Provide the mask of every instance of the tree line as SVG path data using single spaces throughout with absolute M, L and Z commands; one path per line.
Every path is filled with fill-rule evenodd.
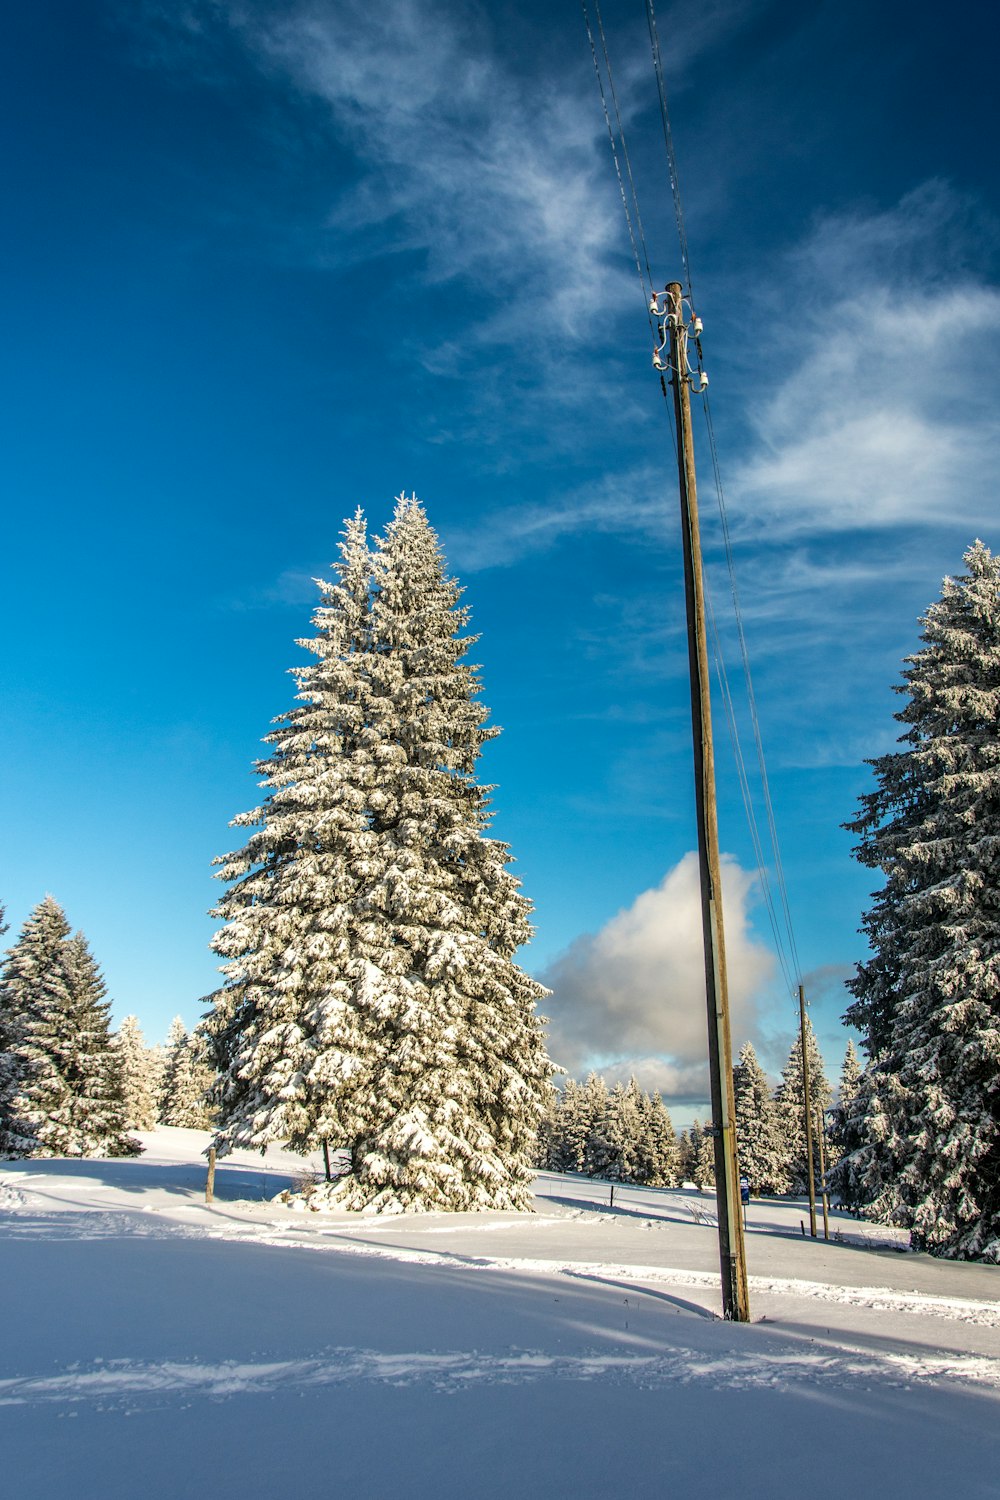
M 48 895 L 29 916 L 0 970 L 0 1157 L 31 1156 L 120 1157 L 138 1155 L 142 1148 L 132 1132 L 152 1130 L 157 1123 L 210 1129 L 215 1118 L 209 1097 L 214 1078 L 203 1037 L 187 1032 L 179 1016 L 173 1022 L 165 1046 L 146 1046 L 137 1017 L 126 1015 L 117 1032 L 112 1030 L 105 982 L 83 932 L 73 932 L 61 906 Z M 8 931 L 0 906 L 0 935 Z
M 531 932 L 531 906 L 510 870 L 510 849 L 489 835 L 489 789 L 476 780 L 481 749 L 494 735 L 469 652 L 468 612 L 420 503 L 401 495 L 389 526 L 370 545 L 361 512 L 347 523 L 332 581 L 321 581 L 308 665 L 295 668 L 296 701 L 267 734 L 260 804 L 235 820 L 244 842 L 219 860 L 221 928 L 213 942 L 224 976 L 183 1066 L 215 1086 L 199 1118 L 212 1121 L 219 1150 L 281 1142 L 303 1151 L 334 1146 L 345 1165 L 323 1201 L 376 1210 L 528 1207 L 535 1160 L 634 1181 L 710 1178 L 711 1138 L 700 1123 L 676 1139 L 664 1106 L 634 1085 L 567 1084 L 555 1108 L 539 1003 L 545 992 L 515 961 Z M 861 1036 L 863 1060 L 849 1052 L 835 1106 L 811 1032 L 806 1035 L 813 1101 L 828 1125 L 828 1185 L 842 1202 L 876 1220 L 908 1227 L 915 1242 L 939 1254 L 1000 1261 L 1000 564 L 978 540 L 922 618 L 921 644 L 902 673 L 899 748 L 871 760 L 875 782 L 850 824 L 859 861 L 883 879 L 862 919 L 870 954 L 856 966 L 845 1022 Z M 128 1154 L 147 1111 L 126 1088 L 126 1055 L 139 1056 L 126 1026 L 112 1039 L 103 980 L 84 939 L 49 897 L 32 914 L 0 973 L 0 1153 Z M 748 1046 L 735 1067 L 740 1167 L 758 1192 L 802 1191 L 806 1170 L 798 1042 L 774 1092 Z M 175 1067 L 174 1096 L 189 1088 Z
M 539 1165 L 546 1170 L 568 1172 L 639 1185 L 674 1187 L 690 1181 L 699 1188 L 715 1186 L 714 1142 L 710 1127 L 697 1120 L 677 1135 L 660 1093 L 642 1091 L 634 1078 L 609 1088 L 604 1079 L 593 1073 L 583 1083 L 568 1077 L 556 1094 L 539 1132 Z M 750 1042 L 745 1043 L 733 1072 L 739 1169 L 754 1196 L 801 1194 L 807 1190 L 808 1168 L 801 1039 L 796 1037 L 778 1084 L 773 1090 Z M 824 1133 L 823 1167 L 831 1184 L 850 1135 L 844 1128 L 858 1086 L 859 1064 L 853 1042 L 847 1044 L 836 1106 L 811 1024 L 806 1020 L 806 1051 L 816 1138 L 814 1142 L 814 1180 L 819 1186 L 822 1176 L 817 1133 Z

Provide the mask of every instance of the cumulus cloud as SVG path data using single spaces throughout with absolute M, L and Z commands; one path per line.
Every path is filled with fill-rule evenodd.
M 689 852 L 655 889 L 647 890 L 595 934 L 582 935 L 540 976 L 553 993 L 545 1006 L 551 1018 L 550 1049 L 555 1059 L 576 1076 L 592 1067 L 620 1076 L 634 1072 L 646 1086 L 659 1088 L 673 1098 L 703 1099 L 708 1096 L 707 1040 L 699 881 L 697 855 Z M 748 916 L 756 879 L 727 857 L 723 862 L 723 892 L 732 1025 L 735 1044 L 757 1032 L 759 995 L 773 973 L 773 957 L 752 935 Z

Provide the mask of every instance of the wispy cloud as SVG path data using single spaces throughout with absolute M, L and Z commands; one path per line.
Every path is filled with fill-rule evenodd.
M 969 202 L 936 181 L 907 196 L 891 211 L 826 218 L 788 258 L 780 305 L 771 298 L 762 309 L 763 346 L 756 386 L 769 394 L 748 406 L 754 444 L 735 472 L 729 491 L 745 530 L 787 537 L 961 524 L 974 528 L 993 513 L 995 475 L 1000 454 L 1000 423 L 992 396 L 1000 366 L 996 336 L 1000 326 L 1000 292 L 962 268 L 962 246 L 989 231 L 976 223 Z
M 823 571 L 826 586 L 862 587 L 889 569 L 913 568 L 913 559 L 809 557 L 809 540 L 890 531 L 902 535 L 943 527 L 988 528 L 995 516 L 995 475 L 1000 464 L 1000 421 L 992 395 L 1000 372 L 1000 291 L 964 268 L 967 250 L 993 233 L 966 200 L 941 183 L 929 183 L 886 212 L 826 218 L 787 254 L 779 301 L 768 291 L 744 315 L 762 335 L 755 342 L 755 365 L 732 377 L 726 399 L 748 433 L 727 478 L 730 517 L 737 543 L 753 544 L 766 535 L 771 555 L 765 601 L 809 605 L 808 575 Z M 466 567 L 504 566 L 584 529 L 627 535 L 662 534 L 663 470 L 640 464 L 624 475 L 606 476 L 584 490 L 495 513 L 466 548 Z M 932 278 L 943 248 L 958 271 L 942 286 Z
M 438 369 L 461 361 L 462 345 L 578 337 L 578 305 L 634 294 L 611 263 L 622 233 L 599 142 L 593 98 L 584 95 L 578 68 L 542 88 L 503 64 L 485 9 L 439 5 L 432 0 L 387 0 L 376 8 L 357 0 L 301 0 L 282 8 L 243 0 L 219 0 L 214 5 L 188 6 L 179 20 L 190 36 L 205 33 L 207 12 L 216 26 L 221 17 L 258 66 L 328 111 L 329 124 L 351 151 L 356 169 L 352 183 L 333 187 L 325 235 L 318 235 L 315 253 L 334 260 L 405 251 L 422 252 L 425 282 L 464 279 L 480 287 L 482 316 L 469 324 L 463 343 L 447 338 L 426 357 Z M 393 309 L 405 321 L 405 306 Z
M 662 472 L 650 465 L 640 465 L 624 473 L 606 474 L 573 490 L 536 502 L 509 507 L 478 518 L 475 526 L 448 529 L 449 555 L 465 573 L 487 568 L 508 566 L 524 557 L 550 549 L 567 536 L 585 532 L 661 540 L 674 517 Z
M 593 1066 L 620 1075 L 634 1071 L 674 1097 L 707 1099 L 705 983 L 702 950 L 699 879 L 696 855 L 688 853 L 655 889 L 641 893 L 629 908 L 613 917 L 599 932 L 582 936 L 540 976 L 552 993 L 545 1006 L 552 1019 L 550 1049 L 558 1061 L 576 1075 Z M 723 866 L 726 942 L 734 1038 L 758 1034 L 760 994 L 774 970 L 771 954 L 754 938 L 749 919 L 756 879 L 728 858 Z

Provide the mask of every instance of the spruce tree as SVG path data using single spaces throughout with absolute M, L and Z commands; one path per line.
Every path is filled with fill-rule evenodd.
M 759 1063 L 753 1044 L 748 1042 L 743 1046 L 734 1070 L 734 1091 L 739 1167 L 741 1175 L 747 1176 L 753 1195 L 772 1195 L 788 1192 L 789 1180 L 786 1144 L 781 1120 L 765 1074 Z
M 805 1119 L 801 1037 L 796 1034 L 775 1095 L 775 1102 L 783 1146 L 783 1160 L 789 1183 L 788 1190 L 795 1194 L 806 1193 L 808 1185 L 807 1141 Z M 832 1090 L 827 1078 L 811 1022 L 806 1016 L 805 1030 L 814 1144 L 814 1182 L 819 1185 L 818 1151 L 814 1134 L 832 1099 Z
M 679 1158 L 678 1143 L 669 1112 L 660 1094 L 651 1092 L 641 1094 L 639 1108 L 641 1135 L 637 1181 L 653 1186 L 675 1187 L 679 1179 Z
M 82 933 L 73 935 L 61 907 L 49 895 L 36 907 L 8 955 L 1 984 L 6 1060 L 0 1114 L 3 1154 L 15 1156 L 122 1156 L 138 1154 L 142 1147 L 127 1133 L 120 1070 L 111 1042 L 105 984 Z
M 159 1120 L 163 1125 L 197 1129 L 211 1129 L 215 1122 L 215 1113 L 210 1097 L 215 1077 L 204 1038 L 197 1031 L 190 1035 L 178 1015 L 173 1021 L 167 1039 L 159 1108 Z
M 242 820 L 260 830 L 221 870 L 232 886 L 218 909 L 229 925 L 216 937 L 216 950 L 229 959 L 226 985 L 208 1025 L 224 1073 L 222 1146 L 284 1140 L 311 1150 L 325 1139 L 348 1154 L 345 1175 L 310 1199 L 371 1211 L 529 1207 L 534 1148 L 552 1074 L 534 1007 L 544 991 L 514 963 L 514 952 L 530 937 L 529 906 L 510 871 L 507 847 L 488 837 L 488 791 L 474 776 L 482 745 L 498 731 L 487 727 L 475 669 L 463 659 L 474 639 L 462 635 L 468 619 L 423 509 L 413 498 L 402 497 L 370 564 L 360 519 L 348 528 L 336 583 L 326 587 L 313 643 L 316 664 L 299 672 L 300 706 L 270 736 L 276 750 L 262 766 L 268 794 L 262 807 Z
M 693 1180 L 691 1175 L 695 1152 L 696 1143 L 693 1139 L 693 1133 L 694 1127 L 697 1122 L 693 1122 L 690 1129 L 681 1131 L 677 1138 L 678 1164 L 677 1162 L 678 1180 L 682 1186 Z
M 560 1092 L 555 1125 L 555 1137 L 549 1164 L 553 1170 L 575 1173 L 583 1172 L 590 1125 L 590 1116 L 586 1086 L 568 1076 Z
M 862 1190 L 857 1176 L 862 1163 L 854 1156 L 864 1143 L 863 1122 L 867 1107 L 867 1090 L 863 1083 L 860 1065 L 853 1041 L 848 1040 L 843 1063 L 837 1100 L 827 1113 L 829 1161 L 827 1180 L 828 1191 L 843 1207 L 854 1210 L 862 1199 Z
M 690 1136 L 691 1146 L 690 1175 L 698 1189 L 715 1186 L 715 1159 L 714 1140 L 710 1127 L 703 1127 L 697 1119 L 692 1124 Z
M 148 1131 L 155 1127 L 158 1113 L 158 1081 L 155 1077 L 151 1063 L 151 1050 L 146 1046 L 138 1018 L 132 1014 L 125 1017 L 112 1039 L 120 1076 L 126 1125 L 129 1129 Z
M 593 1073 L 586 1080 L 586 1107 L 587 1133 L 582 1170 L 590 1177 L 618 1180 L 621 1174 L 621 1145 L 614 1115 L 616 1100 L 602 1077 Z
M 312 617 L 315 635 L 299 642 L 314 658 L 310 664 L 292 669 L 297 701 L 265 738 L 271 753 L 256 765 L 266 792 L 262 804 L 234 820 L 234 826 L 251 830 L 244 847 L 216 861 L 228 888 L 213 912 L 226 923 L 213 940 L 226 980 L 203 1024 L 220 1077 L 221 1129 L 216 1143 L 223 1152 L 235 1146 L 263 1149 L 270 1141 L 283 1141 L 305 1154 L 326 1140 L 339 1147 L 356 1136 L 364 1121 L 373 1051 L 356 1024 L 372 981 L 371 959 L 379 952 L 377 928 L 366 907 L 365 892 L 376 857 L 370 807 L 375 773 L 367 719 L 370 560 L 361 513 L 346 523 L 333 581 L 317 580 L 321 600 Z
M 965 553 L 966 574 L 944 580 L 941 597 L 923 616 L 922 647 L 909 661 L 898 690 L 906 700 L 896 719 L 905 726 L 898 750 L 872 760 L 877 784 L 850 828 L 859 835 L 858 860 L 886 878 L 863 922 L 873 956 L 859 965 L 847 1018 L 862 1030 L 870 1062 L 863 1083 L 865 1113 L 854 1167 L 869 1214 L 910 1228 L 917 1242 L 940 1254 L 1000 1262 L 1000 886 L 997 879 L 1000 818 L 1000 563 L 979 540 Z
M 669 1114 L 660 1095 L 643 1092 L 634 1077 L 609 1091 L 603 1079 L 592 1073 L 583 1085 L 569 1077 L 558 1095 L 558 1102 L 545 1126 L 545 1151 L 540 1160 L 549 1170 L 577 1172 L 617 1181 L 654 1186 L 676 1186 L 679 1169 L 679 1147 Z

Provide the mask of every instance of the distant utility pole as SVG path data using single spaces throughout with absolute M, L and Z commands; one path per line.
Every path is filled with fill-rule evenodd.
M 829 1198 L 826 1183 L 825 1134 L 825 1118 L 821 1103 L 817 1103 L 817 1137 L 819 1156 L 820 1182 L 820 1192 L 822 1208 L 824 1236 L 824 1241 L 829 1241 Z
M 706 621 L 690 399 L 692 373 L 688 358 L 689 335 L 697 339 L 702 327 L 698 319 L 686 320 L 681 285 L 674 282 L 652 300 L 651 310 L 660 321 L 661 345 L 654 355 L 654 367 L 666 373 L 673 389 L 677 442 L 689 656 L 698 843 L 708 1019 L 709 1058 L 723 1311 L 727 1320 L 748 1321 L 750 1316 L 735 1130 L 735 1112 L 717 820 Z M 698 391 L 704 391 L 708 380 L 698 371 Z M 661 358 L 669 346 L 668 363 Z
M 813 1121 L 811 1103 L 811 1093 L 810 1072 L 808 1064 L 806 1038 L 806 1016 L 803 985 L 799 984 L 798 989 L 800 1016 L 800 1043 L 804 1109 L 810 1221 L 810 1233 L 813 1238 L 817 1238 L 817 1229 L 813 1145 Z

